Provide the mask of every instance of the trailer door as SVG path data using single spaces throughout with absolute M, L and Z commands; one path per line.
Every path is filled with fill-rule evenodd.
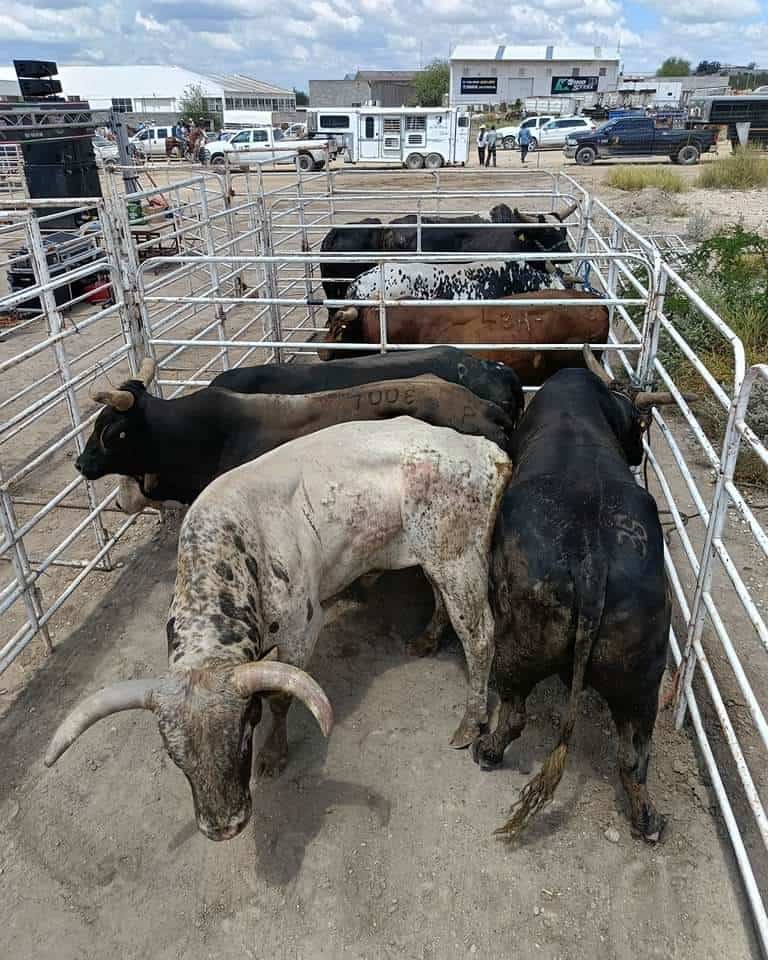
M 380 156 L 381 129 L 381 116 L 360 113 L 359 119 L 358 156 L 359 161 L 378 160 Z

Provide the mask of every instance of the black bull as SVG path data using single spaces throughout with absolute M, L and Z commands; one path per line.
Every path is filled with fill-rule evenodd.
M 488 220 L 476 215 L 447 218 L 423 216 L 421 224 L 434 225 L 421 231 L 421 248 L 424 253 L 529 253 L 539 255 L 531 264 L 542 270 L 545 262 L 540 258 L 543 253 L 570 253 L 566 227 L 547 224 L 544 214 L 534 218 L 501 204 L 491 209 Z M 321 244 L 321 253 L 329 254 L 382 253 L 414 253 L 418 247 L 417 217 L 413 214 L 395 219 L 385 226 L 378 218 L 370 218 L 343 228 L 334 227 L 325 236 Z M 374 267 L 375 261 L 343 263 L 321 263 L 320 268 L 323 288 L 328 299 L 343 300 L 350 282 L 364 272 Z M 551 214 L 560 223 L 576 209 L 573 204 L 566 212 Z M 481 224 L 510 224 L 492 228 L 481 226 Z M 537 225 L 526 227 L 525 223 Z
M 146 390 L 154 374 L 154 363 L 145 360 L 138 378 L 94 397 L 105 405 L 75 466 L 90 481 L 113 473 L 136 480 L 146 501 L 130 509 L 139 509 L 147 500 L 191 503 L 215 477 L 294 438 L 345 421 L 409 415 L 439 426 L 450 426 L 464 433 L 484 436 L 504 447 L 523 407 L 523 393 L 515 373 L 497 364 L 478 361 L 450 347 L 431 350 L 362 359 L 342 365 L 328 378 L 322 371 L 327 365 L 317 364 L 319 376 L 306 393 L 296 392 L 306 386 L 303 371 L 293 385 L 290 380 L 302 367 L 281 367 L 283 391 L 279 395 L 269 373 L 269 395 L 258 390 L 260 367 L 253 370 L 250 396 L 213 386 L 173 400 L 161 400 Z M 246 371 L 239 377 L 232 373 L 221 375 L 222 381 L 244 385 Z M 344 389 L 328 390 L 327 383 L 346 383 Z M 392 384 L 393 390 L 381 390 L 382 383 Z M 497 402 L 486 400 L 480 393 L 492 395 Z
M 526 785 L 499 834 L 509 839 L 517 835 L 531 816 L 549 802 L 561 777 L 584 683 L 589 684 L 606 699 L 619 732 L 619 773 L 629 801 L 632 831 L 651 843 L 659 839 L 665 822 L 652 803 L 646 785 L 650 743 L 656 717 L 659 687 L 665 665 L 670 622 L 670 602 L 664 570 L 664 543 L 655 500 L 636 483 L 628 466 L 640 463 L 649 403 L 671 402 L 669 394 L 636 394 L 612 389 L 590 370 L 566 369 L 547 381 L 527 408 L 509 451 L 515 467 L 501 507 L 492 546 L 491 595 L 496 623 L 496 650 L 492 678 L 502 701 L 496 730 L 476 740 L 472 753 L 484 769 L 500 764 L 507 744 L 521 735 L 526 723 L 525 700 L 536 683 L 557 672 L 572 686 L 568 712 L 559 741 L 538 775 Z

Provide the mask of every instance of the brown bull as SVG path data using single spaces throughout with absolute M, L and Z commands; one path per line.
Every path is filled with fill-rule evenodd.
M 422 305 L 388 307 L 387 312 L 387 339 L 391 343 L 469 344 L 473 343 L 546 344 L 565 343 L 574 344 L 573 351 L 470 350 L 471 355 L 505 364 L 515 371 L 524 385 L 538 386 L 560 369 L 584 366 L 581 350 L 583 343 L 606 343 L 609 329 L 609 311 L 594 295 L 582 291 L 549 289 L 508 297 L 509 306 L 475 304 L 455 307 Z M 380 328 L 378 307 L 359 308 L 351 306 L 339 310 L 331 320 L 325 342 L 379 343 Z M 515 299 L 550 299 L 597 300 L 588 306 L 525 305 L 513 306 Z M 320 351 L 321 359 L 331 359 L 335 354 L 331 351 Z

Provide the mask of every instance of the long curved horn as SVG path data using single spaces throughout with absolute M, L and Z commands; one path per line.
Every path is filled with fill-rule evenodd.
M 677 402 L 672 394 L 668 392 L 646 392 L 642 391 L 637 393 L 634 399 L 635 406 L 640 407 L 646 406 L 646 407 L 672 404 Z M 689 403 L 697 401 L 700 397 L 695 394 L 681 394 L 682 398 Z
M 583 356 L 588 369 L 601 379 L 607 386 L 612 386 L 614 381 L 596 358 L 589 345 L 585 344 L 582 349 Z
M 75 707 L 57 729 L 50 743 L 44 759 L 45 766 L 51 767 L 57 760 L 85 730 L 98 721 L 116 712 L 134 709 L 152 709 L 152 695 L 159 681 L 151 680 L 132 680 L 120 682 L 103 689 L 88 697 Z
M 133 393 L 126 390 L 109 389 L 95 392 L 92 396 L 92 400 L 107 405 L 120 412 L 124 412 L 131 408 L 134 404 L 135 400 Z
M 153 358 L 148 357 L 143 359 L 135 379 L 143 383 L 145 387 L 149 387 L 155 376 L 156 370 L 156 363 Z
M 578 202 L 573 202 L 566 210 L 560 213 L 553 211 L 552 215 L 562 222 L 574 213 L 578 208 Z
M 303 702 L 312 713 L 325 736 L 329 735 L 333 725 L 333 712 L 330 702 L 319 684 L 304 671 L 292 665 L 280 662 L 263 660 L 235 667 L 232 678 L 234 686 L 240 696 L 247 697 L 259 692 L 279 692 L 296 697 Z

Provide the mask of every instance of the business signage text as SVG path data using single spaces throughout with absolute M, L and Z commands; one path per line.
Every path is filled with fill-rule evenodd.
M 551 94 L 565 94 L 595 92 L 598 90 L 599 78 L 596 76 L 583 76 L 579 77 L 567 76 L 562 77 L 558 76 L 553 76 L 551 86 Z
M 495 95 L 497 92 L 497 77 L 461 77 L 461 94 L 491 94 Z

